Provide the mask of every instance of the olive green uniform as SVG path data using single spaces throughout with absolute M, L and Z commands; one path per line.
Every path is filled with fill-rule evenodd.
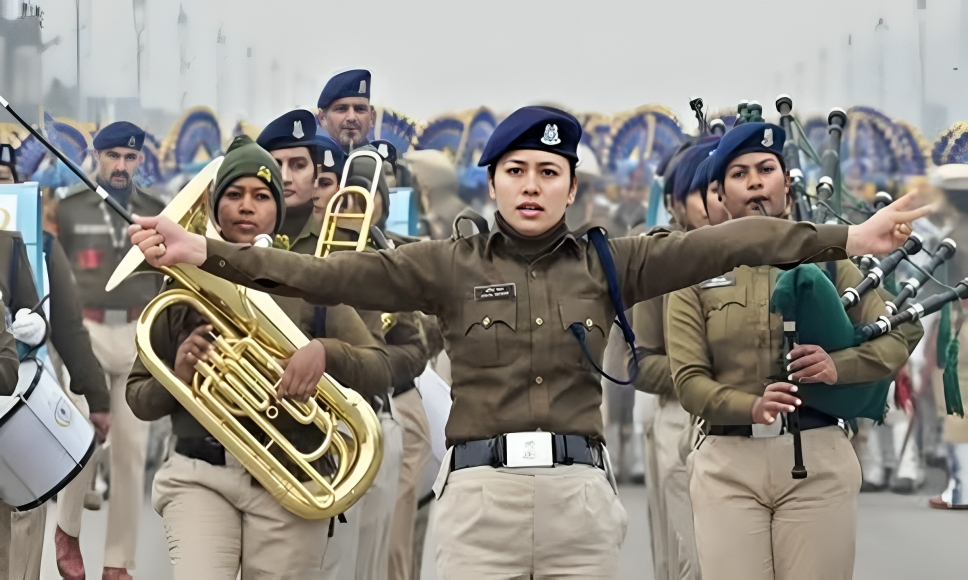
M 709 435 L 689 457 L 690 494 L 694 510 L 696 539 L 704 580 L 737 579 L 852 578 L 856 524 L 856 497 L 861 481 L 860 466 L 842 427 L 835 425 L 802 431 L 804 462 L 809 473 L 806 479 L 792 480 L 793 453 L 792 436 L 756 437 Z M 714 426 L 751 425 L 751 407 L 773 377 L 788 374 L 780 364 L 783 334 L 782 316 L 770 313 L 770 302 L 778 269 L 764 266 L 737 268 L 720 279 L 681 290 L 669 296 L 667 319 L 667 348 L 676 390 L 683 408 Z M 910 344 L 921 338 L 921 325 L 909 325 L 856 347 L 829 353 L 837 369 L 839 384 L 876 381 L 898 370 L 907 360 Z M 873 322 L 887 310 L 878 292 L 870 292 L 848 314 L 853 324 Z M 839 293 L 860 283 L 862 275 L 851 262 L 837 261 L 835 285 Z
M 112 422 L 109 450 L 111 470 L 111 492 L 104 563 L 106 567 L 133 569 L 139 528 L 138 523 L 143 498 L 144 476 L 149 425 L 135 418 L 124 400 L 126 378 L 137 355 L 134 342 L 136 321 L 144 307 L 156 294 L 161 281 L 160 275 L 149 274 L 132 277 L 109 293 L 104 290 L 108 280 L 131 245 L 126 233 L 127 224 L 103 203 L 99 195 L 79 185 L 59 202 L 57 216 L 58 236 L 70 261 L 80 294 L 85 326 L 90 333 L 94 352 L 101 364 L 111 394 Z M 147 216 L 159 214 L 165 204 L 134 186 L 127 205 L 131 213 Z M 58 523 L 67 533 L 80 532 L 81 506 L 58 505 Z
M 51 243 L 48 257 L 49 307 L 51 326 L 50 341 L 62 359 L 70 376 L 70 390 L 79 397 L 72 398 L 86 418 L 88 412 L 108 412 L 110 400 L 101 368 L 93 353 L 89 335 L 82 323 L 81 309 L 68 260 L 59 242 L 55 238 Z M 11 578 L 39 578 L 40 560 L 46 517 L 46 505 L 27 512 L 13 514 L 13 543 L 0 541 L 0 551 L 9 547 L 14 558 L 9 562 Z M 19 245 L 17 287 L 12 289 L 9 277 L 16 239 L 21 238 L 19 233 L 2 231 L 0 235 L 0 290 L 12 317 L 22 308 L 34 308 L 39 300 L 27 255 L 22 244 Z M 15 341 L 9 332 L 4 331 L 0 336 L 0 382 L 0 395 L 10 395 L 17 384 L 17 355 Z M 91 470 L 85 469 L 59 494 L 61 502 L 82 502 Z M 0 526 L 10 526 L 10 517 L 3 515 Z M 5 508 L 0 514 L 8 514 Z
M 605 274 L 594 248 L 560 226 L 537 238 L 521 238 L 498 217 L 495 231 L 458 240 L 420 242 L 384 252 L 339 253 L 325 260 L 208 240 L 208 258 L 201 268 L 237 283 L 322 304 L 346 303 L 358 308 L 391 312 L 417 310 L 437 316 L 452 365 L 454 403 L 446 429 L 448 445 L 515 432 L 542 431 L 602 438 L 601 387 L 569 326 L 576 322 L 585 327 L 590 354 L 600 362 L 615 311 L 609 298 Z M 568 574 L 589 578 L 614 576 L 628 518 L 601 470 L 581 464 L 523 469 L 476 467 L 450 473 L 450 460 L 446 458 L 438 483 L 436 518 L 438 576 L 442 578 L 516 577 Z M 748 218 L 694 232 L 610 240 L 624 302 L 632 304 L 726 272 L 742 264 L 793 264 L 807 259 L 826 260 L 845 258 L 846 226 L 798 224 L 763 218 Z

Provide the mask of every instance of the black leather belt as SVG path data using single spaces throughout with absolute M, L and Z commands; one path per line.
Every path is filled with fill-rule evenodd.
M 489 439 L 468 441 L 454 446 L 451 469 L 455 471 L 466 468 L 483 466 L 500 467 L 505 465 L 506 442 L 503 434 Z M 589 465 L 604 469 L 602 445 L 599 441 L 585 436 L 555 434 L 552 439 L 553 451 L 553 459 L 555 464 L 571 465 L 575 463 Z
M 840 424 L 837 418 L 812 408 L 804 406 L 800 408 L 800 431 L 804 431 Z M 706 432 L 706 435 L 727 436 L 752 437 L 752 425 L 711 425 Z
M 225 458 L 225 449 L 214 437 L 189 437 L 185 438 L 179 437 L 176 442 L 175 451 L 180 454 L 193 459 L 201 460 L 213 465 L 222 466 L 226 465 Z

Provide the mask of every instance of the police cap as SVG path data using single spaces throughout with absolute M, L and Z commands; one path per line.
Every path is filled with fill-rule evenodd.
M 369 100 L 371 75 L 370 71 L 363 69 L 354 69 L 338 73 L 331 77 L 323 89 L 317 102 L 319 109 L 324 109 L 338 99 L 349 97 L 363 97 Z
M 675 167 L 675 179 L 673 193 L 673 199 L 682 203 L 689 193 L 699 188 L 691 187 L 699 167 L 717 147 L 720 137 L 709 137 L 700 141 L 684 153 L 683 157 Z
M 750 122 L 735 127 L 723 136 L 714 155 L 713 166 L 710 171 L 711 180 L 722 181 L 729 163 L 737 157 L 751 152 L 763 152 L 775 154 L 782 163 L 782 150 L 785 139 L 785 131 L 780 127 L 770 123 Z
M 577 149 L 582 133 L 581 125 L 574 116 L 555 108 L 543 106 L 529 106 L 518 109 L 501 122 L 495 129 L 484 148 L 478 166 L 487 166 L 497 162 L 500 157 L 508 151 L 525 149 L 540 150 L 558 154 L 577 164 L 578 158 Z
M 145 138 L 145 132 L 134 124 L 124 121 L 119 121 L 108 125 L 102 128 L 93 139 L 93 148 L 100 151 L 116 147 L 125 147 L 140 151 L 142 148 Z
M 327 135 L 317 134 L 314 141 L 316 148 L 316 155 L 317 163 L 322 167 L 321 172 L 329 172 L 334 173 L 338 176 L 342 175 L 347 155 L 342 148 L 337 142 Z
M 317 127 L 315 117 L 311 112 L 304 110 L 294 110 L 284 114 L 270 122 L 260 134 L 256 141 L 259 146 L 268 151 L 301 146 L 314 147 Z

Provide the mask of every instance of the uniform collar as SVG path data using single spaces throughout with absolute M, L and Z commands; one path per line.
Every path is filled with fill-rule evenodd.
M 574 248 L 578 254 L 579 246 L 575 235 L 569 231 L 563 217 L 559 223 L 546 233 L 536 237 L 525 237 L 512 228 L 499 213 L 495 213 L 495 226 L 486 242 L 485 251 L 491 253 L 497 243 L 513 253 L 529 259 L 535 258 L 554 251 L 563 246 Z

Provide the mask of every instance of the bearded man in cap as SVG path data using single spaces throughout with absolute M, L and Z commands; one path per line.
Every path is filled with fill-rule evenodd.
M 370 104 L 370 90 L 371 72 L 361 69 L 354 69 L 337 73 L 327 82 L 318 99 L 318 119 L 331 137 L 339 143 L 347 153 L 358 147 L 369 143 L 368 134 L 375 121 L 375 110 Z
M 125 401 L 125 383 L 137 355 L 135 343 L 136 324 L 142 310 L 156 296 L 161 280 L 157 275 L 140 275 L 127 280 L 111 292 L 104 291 L 109 278 L 131 246 L 125 233 L 126 223 L 105 205 L 98 194 L 81 185 L 72 189 L 59 204 L 57 221 L 59 238 L 70 261 L 79 291 L 85 326 L 90 334 L 93 350 L 103 369 L 111 395 L 112 425 L 108 441 L 111 472 L 111 488 L 103 580 L 130 579 L 129 570 L 133 569 L 139 528 L 138 522 L 142 504 L 149 424 L 136 418 Z M 141 154 L 145 132 L 131 123 L 121 121 L 102 128 L 93 140 L 94 156 L 97 161 L 95 181 L 132 214 L 157 216 L 165 205 L 136 186 L 132 178 L 145 157 Z M 82 501 L 60 501 L 58 505 L 57 527 L 55 533 L 59 568 L 76 569 L 76 563 L 81 561 L 78 539 L 81 526 Z M 95 468 L 90 467 L 78 477 L 93 477 Z

